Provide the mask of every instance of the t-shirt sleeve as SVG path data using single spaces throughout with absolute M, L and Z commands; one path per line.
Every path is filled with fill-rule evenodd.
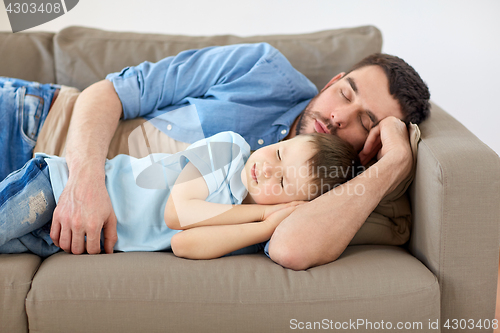
M 209 191 L 209 195 L 213 194 L 223 184 L 231 181 L 235 177 L 239 177 L 239 172 L 250 154 L 250 147 L 246 142 L 239 134 L 232 132 L 221 132 L 209 138 L 201 140 L 188 147 L 184 152 L 180 153 L 180 158 L 179 163 L 182 168 L 190 161 L 199 171 L 205 180 Z
M 266 243 L 265 241 L 264 252 L 266 255 L 266 256 L 270 258 L 269 251 L 269 245 L 270 241 L 267 241 Z
M 265 58 L 279 52 L 267 43 L 259 44 L 243 44 L 218 47 L 209 47 L 198 50 L 190 50 L 184 51 L 175 56 L 165 58 L 155 63 L 144 62 L 136 66 L 124 68 L 121 72 L 109 74 L 106 79 L 112 82 L 122 104 L 125 119 L 141 117 L 170 105 L 178 105 L 188 102 L 184 99 L 190 97 L 195 98 L 204 97 L 208 90 L 213 86 L 230 83 L 247 74 L 256 66 L 266 62 Z

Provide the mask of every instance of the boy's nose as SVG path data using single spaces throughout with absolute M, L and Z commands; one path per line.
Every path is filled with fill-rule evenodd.
M 272 175 L 273 167 L 269 164 L 266 162 L 264 162 L 263 167 L 264 176 L 267 178 L 270 178 Z

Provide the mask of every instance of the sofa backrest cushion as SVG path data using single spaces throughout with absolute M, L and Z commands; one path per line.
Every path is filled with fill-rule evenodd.
M 81 27 L 71 27 L 64 29 L 57 34 L 54 41 L 56 72 L 57 83 L 71 86 L 82 89 L 97 81 L 104 79 L 107 74 L 119 71 L 128 66 L 136 65 L 144 61 L 156 62 L 168 56 L 175 55 L 184 50 L 201 48 L 209 46 L 241 43 L 266 42 L 274 46 L 284 54 L 295 68 L 308 77 L 319 89 L 326 85 L 333 76 L 348 69 L 354 64 L 369 54 L 381 51 L 382 37 L 379 30 L 372 26 L 330 30 L 306 34 L 241 37 L 230 35 L 204 37 L 134 33 L 114 32 Z
M 0 76 L 13 77 L 26 80 L 44 83 L 56 83 L 53 53 L 53 33 L 40 32 L 30 33 L 22 33 L 0 32 Z

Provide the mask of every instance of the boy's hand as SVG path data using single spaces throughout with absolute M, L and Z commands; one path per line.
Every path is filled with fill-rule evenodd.
M 305 203 L 309 201 L 292 201 L 292 202 L 281 204 L 269 205 L 265 208 L 262 220 L 266 220 L 267 218 L 276 212 L 290 207 L 296 207 Z
M 272 234 L 278 225 L 292 213 L 300 204 L 294 205 L 286 204 L 282 204 L 285 205 L 289 205 L 273 213 L 263 221 L 264 224 L 268 226 Z M 304 202 L 300 202 L 298 203 L 302 203 Z

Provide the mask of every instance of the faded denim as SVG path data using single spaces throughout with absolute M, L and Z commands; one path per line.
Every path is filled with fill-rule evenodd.
M 32 158 L 33 152 L 39 132 L 43 125 L 48 114 L 51 103 L 55 92 L 61 86 L 50 84 L 43 84 L 17 79 L 0 77 L 0 180 L 2 180 L 10 173 L 21 168 L 26 162 Z
M 61 249 L 54 245 L 50 237 L 50 230 L 52 215 L 56 205 L 52 189 L 47 165 L 43 157 L 37 157 L 27 162 L 21 169 L 10 174 L 0 183 L 0 253 L 21 253 L 30 252 L 45 257 L 57 252 Z

